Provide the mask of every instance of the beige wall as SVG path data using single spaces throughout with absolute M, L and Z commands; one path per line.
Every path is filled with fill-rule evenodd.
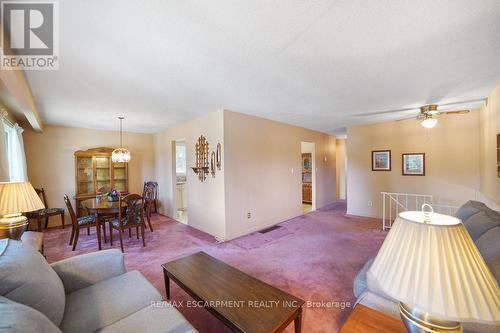
M 222 170 L 218 170 L 215 179 L 209 174 L 204 182 L 200 182 L 197 177 L 191 169 L 195 164 L 195 144 L 200 135 L 204 135 L 209 143 L 209 150 L 214 151 L 218 142 L 222 144 L 222 156 L 225 156 L 224 146 L 223 119 L 223 111 L 217 111 L 193 120 L 171 129 L 163 131 L 155 135 L 156 175 L 160 189 L 160 212 L 171 217 L 176 218 L 175 159 L 173 152 L 173 145 L 176 139 L 186 139 L 187 169 L 187 181 L 186 185 L 187 197 L 188 225 L 206 232 L 220 239 L 225 239 L 225 210 L 224 173 L 225 167 L 224 160 L 222 164 Z
M 316 206 L 319 208 L 335 201 L 335 137 L 306 129 L 239 113 L 224 111 L 225 180 L 226 204 L 226 239 L 232 239 L 248 233 L 265 228 L 302 214 L 301 187 L 301 141 L 314 142 L 316 151 Z M 247 219 L 247 213 L 251 213 L 251 218 Z
M 28 178 L 35 187 L 43 187 L 46 192 L 49 207 L 64 207 L 63 195 L 68 194 L 71 198 L 75 193 L 75 179 L 74 152 L 78 150 L 84 150 L 97 147 L 117 147 L 119 143 L 119 132 L 45 125 L 42 133 L 25 130 L 23 134 L 28 170 Z M 132 157 L 129 167 L 129 191 L 133 193 L 142 193 L 143 181 L 154 180 L 155 175 L 154 168 L 154 152 L 153 135 L 147 134 L 130 133 L 126 132 L 123 136 L 124 146 L 130 150 Z M 52 225 L 61 225 L 58 216 L 50 219 Z M 68 215 L 65 223 L 70 224 Z
M 346 185 L 347 187 L 346 181 L 347 177 L 346 172 L 347 159 L 346 152 L 346 139 L 336 139 L 336 174 L 337 196 L 337 200 L 346 200 Z
M 480 191 L 487 199 L 491 200 L 498 205 L 500 205 L 500 178 L 497 173 L 497 154 L 496 150 L 497 146 L 497 134 L 500 134 L 500 82 L 489 96 L 487 105 L 481 107 L 479 116 L 480 128 Z
M 476 198 L 479 185 L 479 112 L 474 111 L 464 115 L 444 115 L 439 117 L 439 121 L 435 128 L 428 130 L 424 129 L 418 121 L 410 120 L 352 127 L 347 130 L 347 155 L 348 161 L 347 198 L 348 214 L 375 217 L 381 217 L 382 205 L 380 191 L 426 194 L 433 194 L 438 202 L 453 204 L 461 204 L 467 200 Z M 422 152 L 426 154 L 426 176 L 402 176 L 401 153 Z M 392 149 L 392 171 L 371 171 L 371 150 Z M 374 206 L 368 207 L 368 201 L 372 201 Z
M 178 139 L 186 139 L 188 172 L 187 183 L 187 198 L 188 224 L 206 232 L 222 240 L 228 240 L 278 223 L 301 214 L 301 141 L 315 142 L 316 146 L 317 186 L 316 195 L 318 208 L 335 201 L 335 138 L 328 135 L 264 119 L 221 110 L 159 133 L 155 135 L 156 169 L 157 178 L 160 184 L 160 212 L 175 218 L 175 189 L 174 185 L 175 163 L 172 153 L 173 142 Z M 222 145 L 222 170 L 218 171 L 215 178 L 209 176 L 205 182 L 200 182 L 190 168 L 195 163 L 194 146 L 199 135 L 204 135 L 209 142 L 211 152 L 219 141 Z M 251 218 L 247 219 L 247 212 L 251 212 Z

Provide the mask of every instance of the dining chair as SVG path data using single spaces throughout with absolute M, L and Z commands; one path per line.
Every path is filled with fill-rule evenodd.
M 106 231 L 105 223 L 114 218 L 116 218 L 116 214 L 105 214 L 99 213 L 98 216 L 99 220 L 101 223 L 103 227 L 104 235 L 104 241 L 107 242 L 106 238 L 106 234 L 105 229 Z M 103 186 L 97 190 L 97 195 L 102 195 L 102 194 L 111 192 L 113 190 L 111 186 Z
M 74 251 L 76 247 L 79 236 L 79 230 L 84 228 L 97 227 L 95 216 L 93 215 L 89 215 L 85 216 L 77 217 L 70 200 L 68 196 L 64 194 L 64 201 L 66 205 L 70 215 L 72 223 L 72 228 L 69 245 L 73 245 L 72 250 Z
M 123 240 L 122 232 L 128 228 L 130 236 L 131 228 L 140 228 L 141 232 L 143 246 L 145 247 L 145 239 L 144 235 L 145 231 L 144 210 L 144 205 L 145 203 L 143 197 L 137 194 L 130 194 L 122 198 L 123 197 L 119 196 L 119 208 L 124 201 L 126 204 L 125 215 L 120 208 L 118 218 L 109 221 L 110 235 L 110 244 L 113 245 L 113 228 L 118 231 L 121 249 L 124 253 Z M 137 231 L 137 239 L 139 238 L 139 234 Z
M 60 215 L 61 219 L 61 223 L 63 230 L 65 226 L 64 221 L 64 208 L 47 208 L 47 202 L 44 189 L 42 188 L 35 188 L 36 193 L 39 195 L 43 203 L 46 208 L 31 212 L 25 213 L 25 216 L 29 219 L 27 220 L 36 219 L 37 221 L 37 227 L 39 232 L 43 231 L 42 230 L 41 223 L 43 218 L 45 222 L 44 226 L 46 230 L 48 226 L 49 217 L 56 216 Z
M 144 187 L 143 195 L 142 196 L 144 200 L 144 208 L 146 216 L 146 219 L 149 226 L 151 232 L 153 232 L 153 230 L 151 222 L 151 217 L 152 209 L 154 198 L 154 188 L 150 187 Z
M 158 192 L 158 182 L 152 181 L 148 181 L 144 183 L 144 189 L 145 191 L 146 187 L 149 187 L 153 189 L 153 200 L 152 204 L 154 205 L 154 210 L 155 214 L 159 212 L 157 210 Z

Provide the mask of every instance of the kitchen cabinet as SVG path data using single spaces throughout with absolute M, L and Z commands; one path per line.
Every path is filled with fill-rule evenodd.
M 302 202 L 305 203 L 311 204 L 312 202 L 312 184 L 310 183 L 302 183 Z

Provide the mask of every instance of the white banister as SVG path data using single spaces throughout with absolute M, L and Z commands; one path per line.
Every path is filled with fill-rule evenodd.
M 454 215 L 458 207 L 450 205 L 440 204 L 435 204 L 433 195 L 407 193 L 389 192 L 381 192 L 383 197 L 382 202 L 383 206 L 382 213 L 382 230 L 389 230 L 394 220 L 400 212 L 411 210 L 420 210 L 422 204 L 430 204 L 436 213 L 439 213 L 449 215 Z

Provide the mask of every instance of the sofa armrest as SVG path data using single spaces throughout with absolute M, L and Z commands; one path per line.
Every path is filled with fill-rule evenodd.
M 357 299 L 355 305 L 360 304 L 376 310 L 383 313 L 396 319 L 400 319 L 399 308 L 399 303 L 373 293 L 369 291 L 366 291 Z M 462 322 L 463 328 L 464 333 L 494 333 L 498 332 L 498 324 L 494 323 L 484 323 Z
M 399 311 L 399 306 L 398 302 L 395 302 L 384 297 L 376 294 L 369 291 L 366 291 L 360 295 L 355 304 L 363 304 L 363 305 L 376 310 L 392 317 L 398 319 L 400 318 Z
M 34 249 L 43 254 L 43 233 L 39 232 L 30 231 L 26 231 L 22 234 L 21 239 L 21 241 L 25 244 L 27 244 L 33 247 Z
M 73 257 L 53 263 L 51 266 L 61 279 L 64 285 L 66 293 L 70 293 L 97 283 L 125 273 L 124 256 L 119 250 L 114 249 L 106 250 L 77 256 Z
M 367 272 L 373 263 L 373 262 L 375 258 L 373 257 L 367 261 L 361 269 L 357 274 L 354 280 L 353 285 L 353 291 L 355 298 L 359 297 L 362 293 L 366 291 L 367 287 Z

